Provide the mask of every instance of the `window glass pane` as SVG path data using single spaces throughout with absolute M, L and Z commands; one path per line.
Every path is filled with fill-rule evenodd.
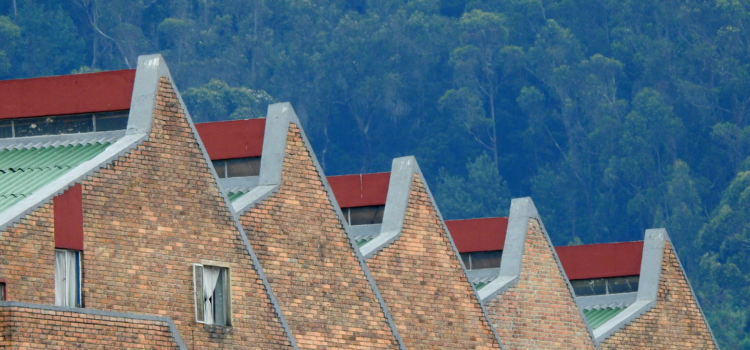
M 194 285 L 195 303 L 195 307 L 196 321 L 200 322 L 204 322 L 204 306 L 203 283 L 203 267 L 199 265 L 194 265 Z
M 384 206 L 365 206 L 363 207 L 357 207 L 349 208 L 350 214 L 350 224 L 353 225 L 378 224 L 382 222 Z
M 227 269 L 223 268 L 220 269 L 219 278 L 216 285 L 214 292 L 214 324 L 219 325 L 226 325 L 227 313 L 226 314 L 227 292 L 226 280 L 227 278 Z
M 638 292 L 638 284 L 639 276 L 628 276 L 626 277 L 616 277 L 608 279 L 608 285 L 609 293 L 617 293 Z
M 76 133 L 93 132 L 93 124 L 92 115 L 88 114 L 82 115 L 34 118 L 25 118 L 15 120 L 15 125 L 16 137 L 20 137 L 46 135 L 52 135 Z
M 216 161 L 212 161 L 214 167 L 220 179 L 221 178 L 225 178 L 226 176 L 226 161 L 222 160 L 218 160 Z
M 0 283 L 0 301 L 5 301 L 6 299 L 6 284 L 4 283 Z
M 79 251 L 71 251 L 71 254 L 74 256 L 75 280 L 73 288 L 75 299 L 75 307 L 82 307 L 82 293 L 81 293 L 82 275 L 81 277 L 82 272 L 81 263 L 82 265 L 81 252 Z
M 10 120 L 0 120 L 0 139 L 5 138 L 10 138 L 13 136 L 12 123 Z
M 55 277 L 55 306 L 66 306 L 66 290 L 66 251 L 55 249 L 55 263 L 54 267 Z
M 602 295 L 606 294 L 606 279 L 589 279 L 585 280 L 578 280 L 570 281 L 574 289 L 576 296 Z
M 472 253 L 461 253 L 461 258 L 465 267 L 467 270 L 471 270 L 470 259 L 470 254 Z
M 97 113 L 95 116 L 96 127 L 96 131 L 101 131 L 122 130 L 126 129 L 128 120 L 129 111 L 117 111 L 119 112 L 101 113 Z
M 227 172 L 227 177 L 236 177 L 257 176 L 259 175 L 261 158 L 259 157 L 251 157 L 249 158 L 244 158 L 230 159 L 226 160 Z
M 475 252 L 472 253 L 472 269 L 475 270 L 479 269 L 496 268 L 500 267 L 502 251 Z

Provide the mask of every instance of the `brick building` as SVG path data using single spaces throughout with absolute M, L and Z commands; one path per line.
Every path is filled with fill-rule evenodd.
M 0 348 L 201 348 L 402 349 L 506 349 L 715 347 L 713 338 L 664 230 L 648 230 L 645 242 L 553 248 L 531 199 L 514 199 L 509 218 L 444 221 L 414 157 L 396 158 L 389 173 L 325 177 L 291 104 L 270 105 L 266 118 L 194 125 L 161 55 L 139 57 L 138 69 L 0 82 Z M 609 264 L 600 264 L 597 253 L 610 257 Z M 612 256 L 620 257 L 629 264 L 617 264 Z

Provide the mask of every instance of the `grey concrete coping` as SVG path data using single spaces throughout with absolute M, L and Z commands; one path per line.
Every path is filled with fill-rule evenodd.
M 258 185 L 249 192 L 236 200 L 233 205 L 234 214 L 237 218 L 263 200 L 278 190 L 281 183 L 283 164 L 286 152 L 287 138 L 290 124 L 294 124 L 299 128 L 303 143 L 307 150 L 334 209 L 348 237 L 350 237 L 350 228 L 321 167 L 299 119 L 290 103 L 286 102 L 269 105 L 267 113 L 260 172 L 258 179 Z M 395 323 L 368 267 L 354 240 L 349 239 L 351 248 L 357 258 L 369 284 L 378 301 L 400 349 L 407 349 L 396 327 Z
M 113 131 L 97 132 L 38 136 L 0 139 L 0 150 L 5 150 L 39 148 L 53 147 L 73 145 L 85 145 L 99 143 L 112 143 L 125 136 L 125 130 L 117 130 Z
M 181 336 L 172 319 L 168 317 L 152 315 L 117 312 L 92 309 L 65 307 L 49 305 L 10 301 L 0 301 L 0 308 L 13 307 L 28 309 L 62 312 L 66 312 L 90 315 L 121 318 L 137 320 L 145 320 L 150 321 L 163 322 L 167 324 L 169 328 L 173 338 L 179 349 L 188 349 L 181 337 Z
M 373 257 L 379 252 L 394 242 L 400 237 L 405 221 L 413 176 L 417 175 L 421 180 L 426 192 L 444 230 L 456 257 L 464 272 L 466 270 L 457 248 L 444 221 L 441 213 L 414 156 L 400 157 L 393 160 L 383 220 L 380 233 L 360 248 L 362 255 L 368 259 Z M 469 283 L 485 318 L 500 348 L 504 349 L 503 345 L 473 284 Z
M 656 306 L 661 278 L 665 242 L 671 241 L 665 228 L 647 229 L 645 235 L 639 284 L 636 301 L 620 313 L 596 329 L 594 335 L 598 343 L 604 342 L 609 337 Z M 693 297 L 715 345 L 718 349 L 718 344 L 692 287 L 685 273 L 674 246 L 672 245 L 675 257 L 689 287 Z
M 242 177 L 220 178 L 218 183 L 224 192 L 247 192 L 254 188 L 258 186 L 259 176 L 248 176 L 246 177 Z
M 650 229 L 646 231 L 644 242 L 644 248 L 642 258 L 638 292 L 635 302 L 617 315 L 597 328 L 594 332 L 595 339 L 599 343 L 604 341 L 610 336 L 654 307 L 656 304 L 662 268 L 662 260 L 665 242 L 669 239 L 665 229 Z
M 637 298 L 637 292 L 633 292 L 629 293 L 620 293 L 604 295 L 584 296 L 576 298 L 576 303 L 585 310 L 622 307 L 626 307 L 634 303 Z
M 533 218 L 537 220 L 564 281 L 565 281 L 571 296 L 575 302 L 575 293 L 562 265 L 546 229 L 535 205 L 530 197 L 512 199 L 505 243 L 501 260 L 499 276 L 481 289 L 478 294 L 481 301 L 487 303 L 517 284 L 520 277 L 527 236 L 528 221 Z M 586 320 L 581 306 L 577 305 L 579 313 L 595 345 L 599 347 L 595 340 L 594 332 Z
M 167 77 L 184 112 L 185 117 L 205 161 L 216 182 L 217 188 L 221 194 L 234 222 L 235 227 L 238 231 L 258 275 L 265 288 L 268 297 L 293 349 L 299 349 L 290 327 L 284 316 L 279 303 L 273 292 L 270 284 L 239 220 L 239 216 L 226 193 L 222 191 L 218 175 L 203 143 L 181 95 L 162 56 L 158 54 L 139 57 L 139 67 L 143 61 L 144 71 L 154 76 L 144 76 L 143 83 L 148 86 L 142 87 L 148 91 L 152 91 L 153 95 L 143 93 L 133 94 L 133 101 L 138 101 L 143 105 L 150 105 L 152 112 L 156 104 L 160 77 Z M 128 132 L 142 132 L 147 129 L 150 134 L 151 124 L 146 125 L 140 119 L 129 120 Z M 135 108 L 131 107 L 131 114 L 145 112 L 145 108 Z M 136 86 L 139 86 L 138 72 L 136 78 Z

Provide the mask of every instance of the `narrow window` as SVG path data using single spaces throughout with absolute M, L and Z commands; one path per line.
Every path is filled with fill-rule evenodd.
M 82 307 L 81 296 L 81 252 L 72 250 L 56 249 L 55 252 L 55 305 L 69 307 Z
M 467 270 L 471 270 L 471 253 L 461 253 L 461 258 L 463 261 L 464 266 L 466 269 Z
M 230 315 L 229 270 L 228 268 L 194 264 L 194 288 L 196 321 L 200 323 L 219 325 L 230 325 Z
M 5 301 L 6 299 L 6 283 L 4 282 L 0 282 L 0 301 Z
M 0 139 L 5 138 L 9 138 L 13 137 L 13 122 L 10 120 L 5 120 L 7 121 L 0 120 Z

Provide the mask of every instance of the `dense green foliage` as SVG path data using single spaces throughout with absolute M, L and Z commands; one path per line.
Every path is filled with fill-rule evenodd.
M 269 101 L 291 101 L 303 122 L 327 174 L 388 171 L 392 157 L 414 154 L 429 179 L 445 217 L 452 218 L 506 214 L 509 197 L 533 196 L 556 244 L 640 240 L 646 228 L 666 225 L 723 348 L 750 349 L 750 233 L 750 160 L 750 4 L 747 0 L 671 1 L 629 0 L 272 0 L 11 0 L 0 3 L 0 79 L 135 67 L 137 55 L 158 52 L 164 54 L 196 120 L 205 121 L 260 116 Z

